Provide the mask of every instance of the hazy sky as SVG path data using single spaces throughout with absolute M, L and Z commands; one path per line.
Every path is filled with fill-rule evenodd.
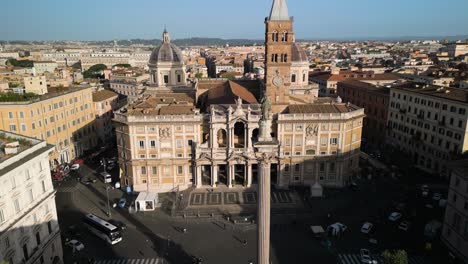
M 160 38 L 165 23 L 173 38 L 202 37 L 237 38 L 263 39 L 264 27 L 264 17 L 268 15 L 273 0 L 237 0 L 233 1 L 213 0 L 1 0 L 0 40 L 101 40 L 139 38 Z M 468 0 L 325 0 L 287 0 L 290 16 L 295 16 L 295 30 L 297 37 L 302 39 L 382 37 L 450 35 L 468 34 Z

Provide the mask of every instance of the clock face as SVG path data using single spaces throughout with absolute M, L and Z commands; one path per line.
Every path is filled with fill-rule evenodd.
M 283 83 L 283 79 L 281 77 L 277 76 L 273 78 L 272 81 L 273 85 L 277 86 L 275 87 L 280 87 Z

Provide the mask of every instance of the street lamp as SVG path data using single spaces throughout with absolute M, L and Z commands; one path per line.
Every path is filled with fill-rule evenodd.
M 109 197 L 109 190 L 110 188 L 107 184 L 106 186 L 107 202 L 107 210 L 108 208 L 107 213 L 110 218 L 111 216 L 110 204 Z

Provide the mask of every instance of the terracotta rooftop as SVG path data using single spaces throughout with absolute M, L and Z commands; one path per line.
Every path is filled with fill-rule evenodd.
M 193 105 L 194 99 L 190 95 L 183 93 L 161 93 L 163 94 L 158 94 L 147 96 L 128 106 L 127 111 L 127 115 L 188 115 L 194 113 L 195 106 Z
M 251 91 L 252 89 L 259 88 L 259 83 L 256 81 L 224 81 L 220 83 L 211 84 L 211 89 L 208 90 L 207 95 L 207 100 L 208 104 L 234 104 L 237 102 L 235 100 L 239 97 L 243 100 L 244 104 L 259 104 L 255 96 Z
M 340 81 L 337 86 L 342 86 L 355 88 L 364 89 L 366 90 L 389 95 L 390 93 L 390 89 L 386 87 L 380 86 L 378 86 L 364 82 L 354 79 L 346 79 L 348 80 Z
M 445 87 L 432 85 L 420 84 L 412 82 L 407 82 L 402 84 L 392 87 L 392 89 L 398 89 L 420 94 L 423 95 L 441 98 L 450 100 L 464 103 L 468 103 L 468 90 L 466 90 L 455 88 Z
M 357 107 L 353 105 L 341 104 L 306 104 L 304 105 L 290 105 L 288 108 L 287 113 L 292 114 L 300 114 L 321 113 L 346 113 L 351 112 L 358 109 Z
M 93 102 L 98 102 L 106 100 L 111 98 L 119 96 L 118 95 L 118 94 L 112 91 L 108 90 L 103 90 L 95 92 L 92 94 Z

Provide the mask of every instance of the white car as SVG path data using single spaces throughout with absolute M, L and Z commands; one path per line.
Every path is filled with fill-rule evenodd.
M 75 171 L 79 169 L 80 168 L 80 164 L 73 164 L 70 168 L 70 170 Z
M 365 234 L 369 234 L 371 231 L 373 227 L 373 224 L 369 222 L 366 222 L 366 224 L 365 222 L 361 228 L 361 232 Z
M 389 220 L 394 222 L 398 220 L 402 217 L 402 214 L 397 212 L 392 212 L 388 218 Z
M 439 201 L 442 197 L 443 196 L 439 193 L 434 193 L 432 199 L 436 201 Z
M 398 227 L 399 229 L 404 231 L 408 231 L 409 227 L 410 229 L 411 223 L 408 221 L 402 221 L 399 225 Z
M 371 254 L 370 256 L 370 251 L 367 249 L 361 249 L 360 251 L 360 255 L 361 263 L 368 264 L 377 264 L 377 261 L 372 259 Z
M 84 246 L 80 241 L 73 239 L 71 240 L 67 242 L 66 241 L 66 245 L 70 246 L 73 250 L 74 251 L 80 251 L 84 249 Z

